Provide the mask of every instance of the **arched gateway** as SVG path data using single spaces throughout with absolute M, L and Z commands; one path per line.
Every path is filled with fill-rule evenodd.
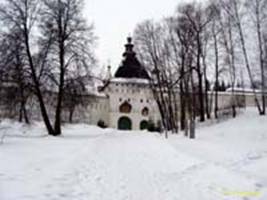
M 144 120 L 140 122 L 140 130 L 144 130 L 148 128 L 148 122 L 145 120 Z
M 132 122 L 130 118 L 126 117 L 121 117 L 120 119 L 119 117 L 118 124 L 118 129 L 121 130 L 132 130 Z

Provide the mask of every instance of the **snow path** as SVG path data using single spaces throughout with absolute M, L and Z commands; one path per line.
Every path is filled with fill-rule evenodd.
M 101 132 L 99 129 L 96 133 L 96 128 L 85 126 L 79 126 L 79 130 L 82 134 L 69 134 L 65 137 L 54 138 L 44 135 L 45 132 L 43 127 L 34 127 L 30 129 L 21 126 L 17 124 L 12 124 L 12 129 L 6 134 L 9 135 L 5 138 L 4 145 L 0 145 L 0 200 L 25 200 L 32 199 L 36 200 L 43 199 L 56 199 L 63 198 L 71 192 L 71 187 L 77 183 L 74 172 L 76 171 L 75 163 L 79 163 L 86 158 L 85 148 L 89 141 L 101 136 Z M 68 128 L 67 133 L 73 132 L 76 129 L 74 125 L 72 128 Z M 36 135 L 32 137 L 27 136 L 33 134 L 34 131 Z M 89 131 L 93 132 L 89 135 L 85 134 Z M 23 134 L 18 135 L 20 129 Z
M 104 130 L 84 125 L 69 126 L 65 127 L 65 136 L 60 138 L 46 137 L 27 137 L 19 135 L 21 131 L 26 133 L 44 133 L 43 129 L 38 127 L 27 129 L 13 124 L 9 136 L 4 140 L 4 145 L 0 145 L 0 200 L 112 200 L 203 200 L 250 200 L 258 199 L 263 200 L 267 199 L 267 133 L 266 118 L 260 118 L 253 112 L 228 121 L 208 127 L 203 127 L 198 130 L 197 140 L 190 140 L 181 136 L 171 136 L 169 141 L 158 135 L 145 132 L 122 132 L 110 129 Z
M 158 138 L 153 135 L 144 135 L 129 133 L 118 134 L 107 135 L 105 137 L 97 139 L 90 147 L 87 163 L 83 163 L 82 170 L 80 173 L 80 185 L 76 187 L 76 194 L 78 194 L 79 199 L 81 199 L 79 195 L 85 189 L 87 192 L 82 199 L 154 199 L 175 199 L 179 199 L 179 194 L 175 191 L 170 191 L 167 184 L 170 181 L 167 179 L 163 179 L 165 175 L 170 176 L 177 172 L 181 172 L 194 165 L 200 164 L 200 162 L 189 158 L 177 153 L 173 148 L 160 138 Z
M 267 165 L 267 126 L 266 124 L 267 118 L 262 116 L 258 116 L 254 109 L 249 108 L 245 113 L 235 119 L 233 119 L 210 126 L 204 127 L 197 130 L 197 140 L 188 140 L 180 136 L 176 137 L 173 137 L 169 140 L 170 144 L 180 152 L 202 160 L 218 168 L 217 170 L 222 174 L 221 168 L 242 177 L 246 183 L 252 182 L 252 188 L 245 191 L 254 191 L 259 192 L 259 199 L 267 199 L 267 171 L 266 173 Z M 229 186 L 225 186 L 226 191 L 244 191 L 233 185 L 233 187 Z M 236 180 L 228 177 L 233 183 Z M 250 198 L 244 196 L 244 199 L 250 199 Z M 258 199 L 256 198 L 251 198 L 251 199 Z
M 75 198 L 82 199 L 112 199 L 116 200 L 125 199 L 192 199 L 203 199 L 207 200 L 222 199 L 246 199 L 242 197 L 232 196 L 225 196 L 224 193 L 234 191 L 249 191 L 254 192 L 261 191 L 262 185 L 258 183 L 254 180 L 236 172 L 228 169 L 223 166 L 212 163 L 204 162 L 196 158 L 189 157 L 179 152 L 167 144 L 163 139 L 150 135 L 124 134 L 112 135 L 97 139 L 90 148 L 87 162 L 81 167 L 80 176 L 80 184 L 75 189 Z M 85 191 L 84 196 L 79 195 Z

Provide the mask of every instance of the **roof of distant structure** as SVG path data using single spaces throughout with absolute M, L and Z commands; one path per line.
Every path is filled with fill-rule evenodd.
M 121 65 L 118 69 L 115 74 L 115 78 L 132 78 L 149 79 L 149 76 L 146 70 L 141 64 L 136 57 L 136 53 L 133 50 L 134 45 L 132 43 L 132 38 L 130 37 L 127 38 L 127 43 L 125 46 L 126 50 L 125 51 L 123 54 L 123 58 L 124 58 Z
M 261 90 L 257 89 L 256 88 L 253 92 L 253 89 L 249 88 L 234 87 L 233 90 L 233 91 L 238 92 L 253 93 L 255 91 L 257 93 L 261 93 Z M 231 92 L 232 91 L 232 87 L 228 88 L 227 87 L 226 92 Z M 267 92 L 266 90 L 265 93 Z

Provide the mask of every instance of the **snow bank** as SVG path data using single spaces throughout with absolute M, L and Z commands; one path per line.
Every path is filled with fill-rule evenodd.
M 168 141 L 159 135 L 146 132 L 134 132 L 118 131 L 110 129 L 101 129 L 83 124 L 64 126 L 64 135 L 60 137 L 35 137 L 46 135 L 44 127 L 38 123 L 29 127 L 13 122 L 2 122 L 0 126 L 10 126 L 10 132 L 3 145 L 0 145 L 0 200 L 45 200 L 50 199 L 63 200 L 110 200 L 129 199 L 134 200 L 147 199 L 160 200 L 164 199 L 191 200 L 206 200 L 259 199 L 263 200 L 267 199 L 267 176 L 265 172 L 267 165 L 267 134 L 266 117 L 259 117 L 254 110 L 249 109 L 244 115 L 240 115 L 235 119 L 204 127 L 200 127 L 197 131 L 197 140 L 189 140 L 181 135 L 171 136 Z M 29 135 L 22 138 L 21 135 Z
M 4 131 L 6 136 L 23 137 L 40 137 L 45 136 L 47 135 L 44 124 L 40 122 L 33 122 L 32 124 L 28 125 L 27 125 L 23 123 L 19 123 L 19 122 L 7 119 L 5 120 L 3 120 L 0 124 L 0 128 L 3 128 L 3 132 Z

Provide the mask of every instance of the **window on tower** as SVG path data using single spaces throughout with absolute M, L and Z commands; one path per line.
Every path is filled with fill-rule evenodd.
M 130 113 L 132 109 L 132 107 L 129 103 L 125 101 L 119 108 L 119 111 L 122 113 Z
M 146 106 L 144 109 L 143 107 L 142 114 L 144 116 L 148 116 L 149 114 L 149 110 Z

